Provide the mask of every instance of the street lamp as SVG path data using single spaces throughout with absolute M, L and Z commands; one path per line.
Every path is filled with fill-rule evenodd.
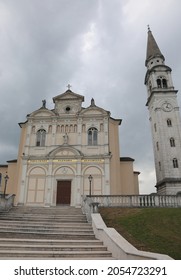
M 91 196 L 91 189 L 92 179 L 93 179 L 92 175 L 89 175 L 88 180 L 89 178 L 89 196 Z
M 9 178 L 9 177 L 6 173 L 6 176 L 4 177 L 5 181 L 4 194 L 4 198 L 6 194 L 7 183 Z

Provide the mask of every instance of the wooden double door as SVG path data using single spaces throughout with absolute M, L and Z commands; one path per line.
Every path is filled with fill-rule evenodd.
M 69 180 L 60 180 L 62 181 L 57 181 L 57 193 L 56 204 L 59 204 L 70 205 L 71 199 L 71 181 Z

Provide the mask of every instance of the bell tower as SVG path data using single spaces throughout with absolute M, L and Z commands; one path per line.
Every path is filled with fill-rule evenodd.
M 177 90 L 174 89 L 171 73 L 171 68 L 165 64 L 165 59 L 158 46 L 151 32 L 150 28 L 148 28 L 148 32 L 147 49 L 145 65 L 148 68 L 145 76 L 145 84 L 147 88 L 148 99 L 146 105 L 148 106 L 152 135 L 155 164 L 156 175 L 157 183 L 156 182 L 157 193 L 161 195 L 174 195 L 181 191 L 181 125 L 179 109 L 177 98 Z

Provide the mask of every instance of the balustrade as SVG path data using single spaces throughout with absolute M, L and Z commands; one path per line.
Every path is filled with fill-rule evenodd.
M 101 207 L 172 207 L 176 208 L 181 207 L 181 196 L 167 195 L 115 195 L 105 195 L 103 196 L 94 195 L 90 196 L 84 196 L 83 202 L 83 209 L 86 204 L 86 212 L 90 208 L 92 204 L 96 203 Z

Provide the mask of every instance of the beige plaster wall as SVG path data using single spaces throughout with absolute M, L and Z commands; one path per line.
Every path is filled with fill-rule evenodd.
M 2 175 L 1 184 L 0 188 L 0 192 L 4 192 L 5 181 L 4 178 L 7 173 L 8 175 L 7 171 L 8 173 L 8 165 L 6 166 L 5 164 L 4 166 L 0 166 L 0 172 Z
M 110 119 L 109 124 L 109 145 L 110 151 L 112 156 L 110 162 L 110 179 L 111 195 L 118 194 L 122 194 L 121 184 L 120 177 L 120 168 L 119 161 L 120 163 L 119 157 L 120 159 L 119 145 L 118 126 L 119 125 L 118 121 L 117 121 Z
M 7 185 L 6 193 L 9 194 L 17 194 L 16 175 L 17 177 L 17 162 L 13 162 L 8 164 L 8 171 L 7 171 L 9 178 Z
M 138 174 L 140 173 L 134 173 L 133 168 L 133 161 L 120 161 L 120 175 L 121 179 L 122 193 L 120 194 L 125 195 L 139 194 L 138 181 Z
M 21 182 L 22 166 L 22 156 L 24 152 L 24 147 L 26 139 L 26 135 L 27 131 L 26 124 L 22 124 L 21 127 L 20 141 L 19 145 L 18 156 L 17 168 L 16 169 L 17 175 L 15 179 L 15 193 L 16 195 L 15 200 L 15 204 L 19 201 L 19 197 Z
M 134 172 L 134 194 L 139 194 L 139 181 L 138 177 L 140 173 L 141 172 Z

